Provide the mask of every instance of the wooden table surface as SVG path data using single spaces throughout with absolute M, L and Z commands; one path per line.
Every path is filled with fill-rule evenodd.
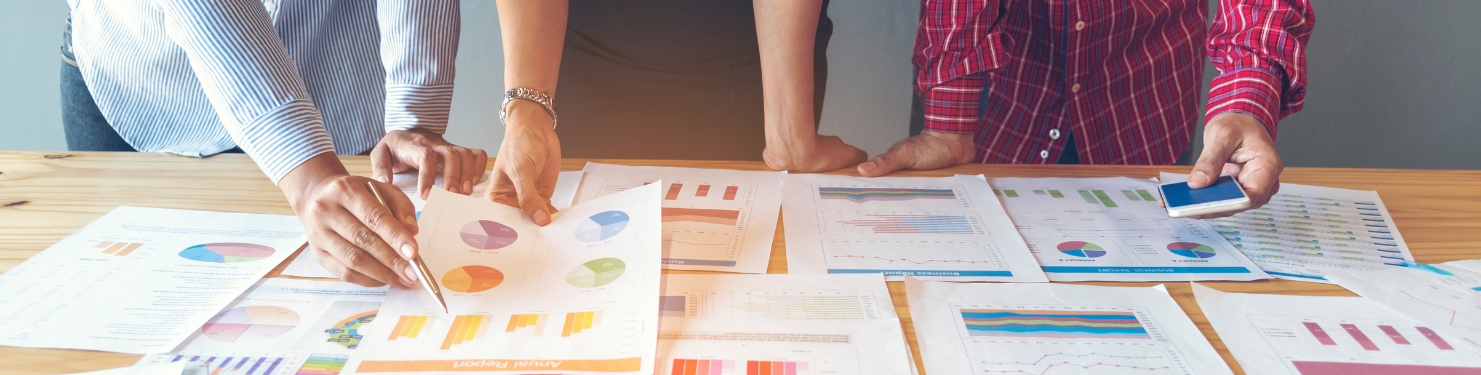
M 158 154 L 82 152 L 0 152 L 0 273 L 10 269 L 120 205 L 293 215 L 281 192 L 243 155 L 221 155 L 200 159 Z M 1281 178 L 1284 182 L 1378 191 L 1418 262 L 1428 263 L 1481 258 L 1481 171 L 1287 168 Z M 130 366 L 142 356 L 106 352 L 0 347 L 0 374 L 58 374 Z M 949 176 L 955 174 L 984 174 L 990 177 L 1156 177 L 1159 171 L 1188 173 L 1187 166 L 1091 166 L 965 165 L 940 170 L 899 172 L 893 176 Z M 1210 287 L 1229 292 L 1353 296 L 1338 286 L 1282 280 L 1246 282 L 1207 282 Z M 1165 283 L 1175 299 L 1235 371 L 1243 373 L 1202 314 L 1187 282 Z M 589 160 L 613 164 L 766 170 L 762 162 L 623 160 Z M 920 359 L 902 282 L 889 282 L 889 290 L 919 367 Z M 768 273 L 786 273 L 787 265 L 781 225 L 778 226 Z M 341 157 L 353 174 L 368 175 L 369 162 L 367 157 Z M 1077 284 L 1112 286 L 1151 286 L 1159 283 L 1086 282 Z M 588 160 L 564 159 L 562 170 L 579 170 Z M 278 277 L 281 266 L 268 277 Z M 851 168 L 837 174 L 853 174 Z

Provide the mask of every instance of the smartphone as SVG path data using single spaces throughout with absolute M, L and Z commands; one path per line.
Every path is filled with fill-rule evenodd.
M 1170 217 L 1186 217 L 1220 213 L 1241 210 L 1250 207 L 1251 201 L 1234 178 L 1226 175 L 1221 177 L 1211 186 L 1201 189 L 1191 189 L 1186 182 L 1163 184 L 1159 186 L 1166 209 Z

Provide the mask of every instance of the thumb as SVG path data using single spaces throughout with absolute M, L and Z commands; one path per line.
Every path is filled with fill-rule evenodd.
M 892 149 L 870 160 L 859 165 L 857 169 L 860 174 L 865 177 L 875 177 L 882 176 L 906 167 L 905 147 Z
M 1190 187 L 1194 189 L 1206 188 L 1216 182 L 1236 147 L 1234 143 L 1239 141 L 1232 137 L 1222 137 L 1216 136 L 1205 137 L 1205 148 L 1196 162 L 1187 182 Z
M 512 178 L 515 186 L 520 208 L 538 225 L 543 226 L 551 223 L 551 215 L 556 211 L 550 202 L 550 198 L 541 194 L 536 183 L 538 177 L 534 175 L 524 175 L 517 172 Z M 529 171 L 535 168 L 525 168 L 521 171 Z
M 383 141 L 377 144 L 373 149 L 370 154 L 372 174 L 372 179 L 381 182 L 389 184 L 392 182 L 393 168 L 394 162 L 388 145 Z

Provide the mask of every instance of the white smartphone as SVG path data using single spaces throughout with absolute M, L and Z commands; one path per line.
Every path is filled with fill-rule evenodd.
M 1170 217 L 1186 217 L 1220 213 L 1241 210 L 1250 207 L 1251 201 L 1234 178 L 1226 175 L 1221 177 L 1211 186 L 1201 189 L 1191 189 L 1186 182 L 1162 184 L 1159 188 L 1167 211 Z

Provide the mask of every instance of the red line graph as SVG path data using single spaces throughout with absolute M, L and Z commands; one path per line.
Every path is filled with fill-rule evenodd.
M 1399 291 L 1403 294 L 1419 302 L 1440 308 L 1451 312 L 1451 316 L 1448 325 L 1455 327 L 1481 331 L 1481 328 L 1463 326 L 1455 324 L 1455 320 L 1459 312 L 1450 308 L 1425 301 L 1418 298 L 1404 291 Z
M 869 256 L 841 255 L 835 255 L 834 258 L 845 258 L 870 259 L 891 262 L 902 262 L 918 264 L 933 263 L 995 263 L 992 261 L 977 261 L 955 260 L 930 260 L 916 261 L 908 259 L 898 258 L 888 258 Z
M 1065 365 L 1077 367 L 1083 369 L 1087 369 L 1098 366 L 1109 366 L 1117 368 L 1123 368 L 1141 370 L 1148 370 L 1152 371 L 1161 370 L 1168 370 L 1172 367 L 1144 367 L 1098 363 L 1090 365 L 1080 365 L 1067 362 L 1062 362 L 1060 363 L 1052 364 L 1036 375 L 1047 374 L 1050 370 L 1057 366 Z M 1035 374 L 1031 372 L 1022 370 L 1004 371 L 1000 371 L 986 370 L 987 373 L 1016 373 Z

